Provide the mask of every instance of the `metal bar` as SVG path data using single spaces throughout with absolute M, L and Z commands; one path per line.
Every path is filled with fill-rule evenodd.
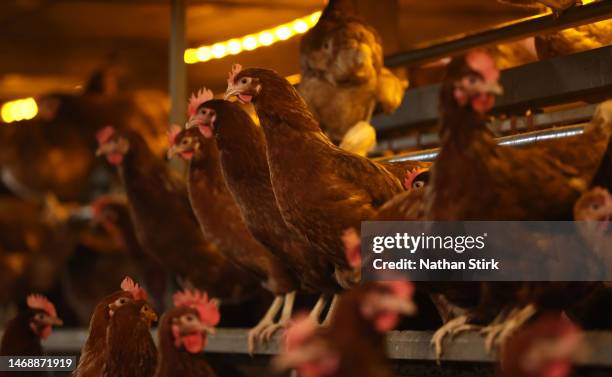
M 390 359 L 399 360 L 428 361 L 435 361 L 435 355 L 430 343 L 432 332 L 410 331 L 393 331 L 388 333 L 387 340 L 387 351 Z M 495 361 L 495 357 L 485 351 L 483 338 L 477 332 L 460 334 L 451 341 L 446 341 L 442 361 L 490 363 Z M 585 333 L 585 340 L 590 351 L 579 360 L 579 365 L 612 367 L 612 350 L 609 346 L 612 342 L 612 332 L 594 331 Z M 248 354 L 246 329 L 218 329 L 215 335 L 210 335 L 206 352 L 218 354 Z M 54 331 L 50 337 L 42 343 L 46 353 L 70 353 L 74 354 L 79 352 L 87 337 L 87 329 L 63 329 Z M 278 353 L 281 335 L 277 334 L 268 344 L 260 345 L 255 351 L 255 355 L 273 355 Z M 153 332 L 154 339 L 158 338 Z
M 608 97 L 612 96 L 612 45 L 601 48 L 529 64 L 502 71 L 501 83 L 504 87 L 504 95 L 498 98 L 492 113 L 500 113 L 512 111 L 519 112 L 527 109 L 586 99 L 595 96 Z M 400 108 L 393 114 L 376 116 L 372 123 L 378 131 L 389 131 L 404 128 L 411 125 L 435 123 L 438 117 L 438 101 L 440 85 L 435 85 L 407 90 Z
M 610 18 L 612 14 L 612 1 L 604 0 L 586 5 L 574 7 L 564 12 L 559 16 L 551 14 L 536 16 L 506 24 L 475 34 L 457 36 L 450 40 L 434 44 L 429 46 L 392 55 L 385 58 L 385 65 L 391 67 L 403 65 L 413 65 L 430 61 L 447 56 L 461 53 L 475 47 L 519 39 L 539 33 L 551 32 Z
M 185 38 L 185 26 L 186 0 L 171 0 L 171 24 L 170 35 L 169 58 L 169 89 L 171 101 L 170 120 L 170 124 L 183 124 L 185 121 L 185 116 L 187 92 L 186 87 L 186 68 L 183 57 L 186 45 Z
M 496 140 L 499 145 L 519 146 L 534 143 L 545 140 L 574 136 L 583 133 L 585 123 L 575 125 L 531 132 L 497 138 Z M 438 153 L 439 148 L 432 148 L 403 154 L 390 157 L 380 158 L 379 161 L 406 161 L 410 160 L 415 161 L 429 161 L 434 160 Z
M 495 120 L 489 124 L 489 128 L 498 134 L 512 130 L 526 130 L 529 126 L 541 129 L 590 121 L 598 104 L 593 104 L 574 108 L 551 112 L 536 114 L 529 116 L 514 117 L 511 119 L 505 119 Z M 437 145 L 439 142 L 437 131 L 424 134 L 417 136 L 408 136 L 379 141 L 376 147 L 372 152 L 373 155 L 378 155 L 386 151 L 394 151 L 417 148 L 421 145 Z

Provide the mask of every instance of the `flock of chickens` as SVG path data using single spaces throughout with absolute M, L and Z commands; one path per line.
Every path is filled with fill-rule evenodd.
M 580 328 L 611 328 L 612 287 L 602 282 L 575 283 L 567 282 L 381 282 L 360 284 L 359 228 L 362 220 L 582 220 L 596 240 L 605 240 L 612 211 L 612 101 L 602 103 L 583 134 L 520 148 L 498 146 L 485 124 L 486 115 L 503 89 L 498 84 L 499 72 L 492 58 L 482 50 L 475 50 L 452 60 L 441 88 L 440 152 L 433 164 L 422 162 L 379 162 L 344 150 L 331 143 L 295 87 L 272 70 L 233 65 L 224 99 L 215 99 L 211 91 L 203 89 L 190 98 L 186 127 L 170 127 L 168 157 L 188 161 L 187 179 L 182 179 L 150 146 L 140 133 L 125 127 L 106 126 L 97 130 L 97 154 L 116 167 L 125 197 L 103 196 L 92 205 L 93 215 L 120 244 L 142 259 L 146 286 L 161 303 L 167 288 L 156 286 L 156 276 L 164 269 L 180 277 L 182 289 L 173 295 L 174 308 L 167 308 L 159 322 L 157 346 L 148 331 L 158 317 L 144 289 L 127 277 L 119 290 L 98 301 L 90 320 L 89 333 L 75 376 L 125 376 L 216 375 L 203 354 L 209 335 L 225 316 L 224 307 L 238 306 L 239 315 L 245 316 L 244 302 L 270 304 L 248 335 L 249 349 L 254 352 L 259 342 L 268 341 L 277 330 L 285 329 L 283 351 L 271 364 L 277 371 L 296 369 L 301 376 L 393 376 L 385 354 L 384 334 L 398 325 L 401 316 L 439 315 L 444 324 L 431 339 L 438 357 L 442 356 L 444 336 L 474 329 L 483 332 L 490 348 L 499 347 L 504 376 L 566 376 L 580 346 Z M 2 355 L 41 355 L 41 340 L 49 336 L 52 326 L 62 324 L 53 305 L 45 297 L 33 295 L 27 298 L 27 307 L 6 326 L 0 351 Z M 308 314 L 292 318 L 298 292 L 319 296 Z M 419 312 L 416 296 L 421 294 L 433 304 L 439 313 Z M 587 244 L 602 261 L 610 257 L 595 244 Z M 244 109 L 245 103 L 254 106 L 259 126 Z M 248 311 L 258 316 L 261 308 Z

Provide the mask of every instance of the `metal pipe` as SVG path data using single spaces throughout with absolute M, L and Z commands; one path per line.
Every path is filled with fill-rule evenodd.
M 612 0 L 603 0 L 586 5 L 573 7 L 564 12 L 559 16 L 549 14 L 535 16 L 501 25 L 488 30 L 470 35 L 463 35 L 457 36 L 450 40 L 424 47 L 392 55 L 385 58 L 385 65 L 391 67 L 403 65 L 413 65 L 423 63 L 447 56 L 461 53 L 475 47 L 515 40 L 538 34 L 555 31 L 611 18 L 612 12 Z
M 496 140 L 499 145 L 519 146 L 538 142 L 550 139 L 574 136 L 582 134 L 587 123 L 581 123 L 579 124 L 551 129 L 535 131 L 497 138 Z M 411 152 L 399 155 L 376 159 L 379 161 L 406 161 L 410 160 L 415 161 L 429 161 L 434 160 L 438 153 L 439 148 L 434 148 L 413 152 Z
M 187 96 L 186 83 L 186 67 L 183 57 L 186 45 L 185 38 L 185 26 L 186 0 L 171 0 L 171 21 L 169 53 L 169 90 L 171 101 L 170 120 L 170 124 L 178 124 L 182 125 L 185 121 L 186 100 Z

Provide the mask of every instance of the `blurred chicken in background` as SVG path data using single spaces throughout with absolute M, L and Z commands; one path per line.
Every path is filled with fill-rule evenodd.
M 61 203 L 67 201 L 84 203 L 92 199 L 92 193 L 104 191 L 109 182 L 104 165 L 95 159 L 95 132 L 107 124 L 119 124 L 138 131 L 160 156 L 165 146 L 165 125 L 169 108 L 169 102 L 166 95 L 158 91 L 116 92 L 112 70 L 104 70 L 94 74 L 87 85 L 84 93 L 75 95 L 53 93 L 37 99 L 40 114 L 32 120 L 19 122 L 0 128 L 0 166 L 2 183 L 15 195 L 29 200 L 44 201 L 48 193 L 53 193 Z
M 376 132 L 369 123 L 375 111 L 380 110 L 386 113 L 392 112 L 399 107 L 403 97 L 405 86 L 393 73 L 383 66 L 383 54 L 382 43 L 377 31 L 360 18 L 350 0 L 331 0 L 322 15 L 316 26 L 303 36 L 300 47 L 301 79 L 298 89 L 326 133 L 334 143 L 349 151 L 364 155 L 376 144 Z

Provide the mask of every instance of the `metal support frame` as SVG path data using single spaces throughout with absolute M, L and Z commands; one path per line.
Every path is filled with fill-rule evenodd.
M 171 0 L 171 21 L 169 55 L 169 90 L 171 101 L 170 120 L 170 124 L 183 124 L 185 121 L 185 116 L 187 92 L 186 85 L 186 68 L 183 57 L 186 46 L 185 37 L 186 0 Z
M 501 79 L 505 94 L 496 101 L 493 113 L 518 112 L 529 109 L 599 96 L 603 98 L 612 96 L 612 45 L 597 49 L 529 64 L 503 71 Z M 440 84 L 407 90 L 400 108 L 393 114 L 376 116 L 372 121 L 378 132 L 395 131 L 412 125 L 433 124 L 438 118 Z
M 552 14 L 540 15 L 525 19 L 515 21 L 481 32 L 470 35 L 461 35 L 442 42 L 434 43 L 429 46 L 392 55 L 385 58 L 385 65 L 391 67 L 403 65 L 414 65 L 427 62 L 442 57 L 461 53 L 475 47 L 482 46 L 515 40 L 531 36 L 537 33 L 551 32 L 610 18 L 612 14 L 612 1 L 604 0 L 586 5 L 574 7 L 557 16 Z
M 432 362 L 436 360 L 434 351 L 430 344 L 432 332 L 414 331 L 391 331 L 387 337 L 387 351 L 390 359 L 396 360 Z M 490 363 L 495 362 L 495 356 L 487 353 L 484 347 L 483 337 L 477 333 L 472 332 L 459 335 L 452 342 L 446 341 L 442 361 L 449 362 Z M 210 335 L 206 351 L 207 353 L 235 355 L 248 355 L 247 329 L 218 329 L 215 335 Z M 609 346 L 612 342 L 612 332 L 587 332 L 584 337 L 590 351 L 577 361 L 579 365 L 597 367 L 612 367 L 612 350 Z M 87 338 L 87 329 L 61 329 L 53 332 L 49 338 L 43 342 L 43 346 L 47 353 L 56 354 L 78 353 Z M 279 350 L 279 342 L 281 337 L 278 333 L 268 344 L 259 347 L 255 350 L 254 355 L 267 356 L 277 354 Z M 158 338 L 154 332 L 154 339 Z

